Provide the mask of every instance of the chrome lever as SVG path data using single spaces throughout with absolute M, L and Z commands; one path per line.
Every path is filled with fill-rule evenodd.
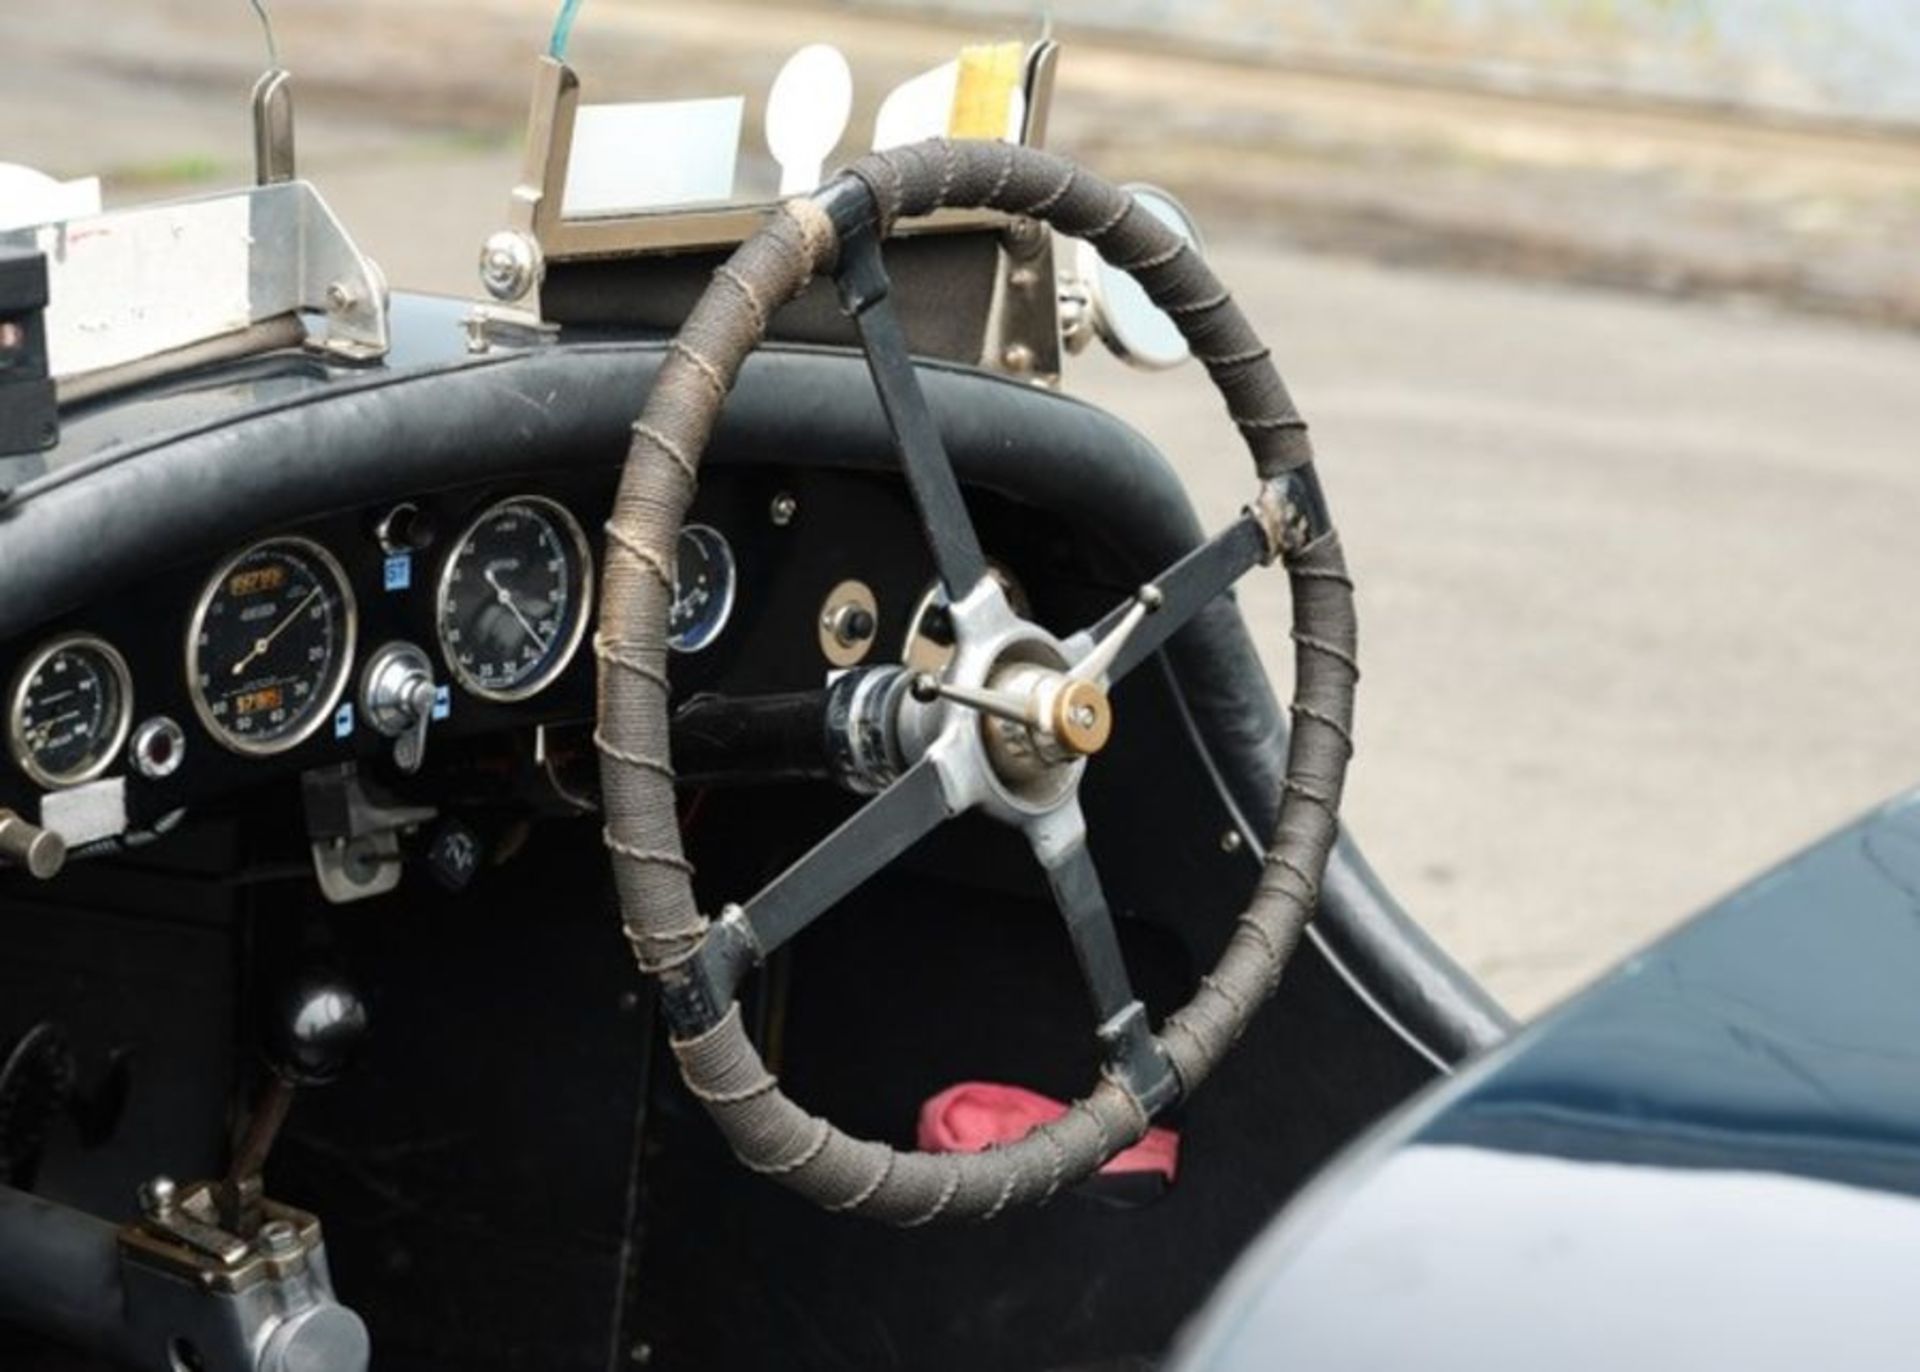
M 1068 680 L 1099 683 L 1117 659 L 1131 637 L 1148 615 L 1158 611 L 1164 603 L 1164 596 L 1160 589 L 1150 583 L 1141 587 L 1135 596 L 1133 604 L 1119 623 L 1076 664 L 1066 674 Z
M 438 690 L 427 655 L 412 643 L 398 642 L 385 645 L 370 658 L 363 680 L 362 708 L 369 724 L 381 734 L 394 739 L 392 753 L 395 765 L 404 773 L 417 772 L 424 759 L 428 731 L 437 704 Z
M 924 704 L 944 699 L 1015 724 L 1039 728 L 1040 722 L 1035 716 L 1028 699 L 988 688 L 970 687 L 946 682 L 931 672 L 922 672 L 915 675 L 910 686 L 913 697 Z

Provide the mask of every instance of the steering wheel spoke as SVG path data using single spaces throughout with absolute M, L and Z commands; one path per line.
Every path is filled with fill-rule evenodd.
M 867 227 L 843 239 L 837 280 L 843 304 L 855 324 L 940 580 L 950 602 L 959 602 L 988 575 L 988 566 L 957 481 L 908 352 L 904 331 L 892 302 L 877 235 Z
M 1152 654 L 1218 596 L 1227 592 L 1249 571 L 1271 560 L 1270 535 L 1258 516 L 1249 512 L 1168 568 L 1148 588 L 1161 597 L 1156 612 L 1140 617 L 1139 598 L 1119 606 L 1072 641 L 1087 644 L 1086 656 L 1101 655 L 1104 645 L 1125 634 L 1104 670 L 1108 683 L 1118 682 Z
M 926 758 L 912 767 L 785 870 L 730 917 L 743 925 L 756 961 L 764 959 L 957 812 L 934 760 Z
M 1029 823 L 1026 833 L 1059 908 L 1094 1009 L 1108 1067 L 1150 1111 L 1177 1095 L 1177 1080 L 1154 1039 L 1144 1006 L 1134 992 L 1104 889 L 1087 845 L 1084 818 L 1077 800 Z

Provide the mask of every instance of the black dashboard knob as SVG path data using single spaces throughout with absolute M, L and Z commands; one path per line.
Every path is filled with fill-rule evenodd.
M 277 1004 L 267 1026 L 265 1050 L 271 1068 L 289 1082 L 301 1086 L 324 1084 L 340 1076 L 351 1064 L 365 1038 L 369 1022 L 365 1004 L 352 986 L 335 975 L 315 974 L 297 980 Z

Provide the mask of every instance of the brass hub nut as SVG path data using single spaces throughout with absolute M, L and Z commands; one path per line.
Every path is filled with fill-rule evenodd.
M 1069 681 L 1055 696 L 1051 730 L 1062 746 L 1074 754 L 1087 757 L 1102 750 L 1111 736 L 1113 720 L 1111 707 L 1105 692 L 1091 681 Z

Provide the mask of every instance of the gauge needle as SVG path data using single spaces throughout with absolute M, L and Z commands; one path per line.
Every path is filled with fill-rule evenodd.
M 248 654 L 234 664 L 231 670 L 233 676 L 239 676 L 249 665 L 267 652 L 278 636 L 292 624 L 321 593 L 321 587 L 315 586 L 292 611 L 264 636 L 257 640 Z
M 70 710 L 51 718 L 34 727 L 29 737 L 32 746 L 43 747 L 49 742 L 58 728 L 83 716 L 80 710 Z
M 511 592 L 498 581 L 495 569 L 490 566 L 483 571 L 483 576 L 495 592 L 498 602 L 507 609 L 544 655 L 549 649 L 550 643 L 532 625 L 521 610 Z

